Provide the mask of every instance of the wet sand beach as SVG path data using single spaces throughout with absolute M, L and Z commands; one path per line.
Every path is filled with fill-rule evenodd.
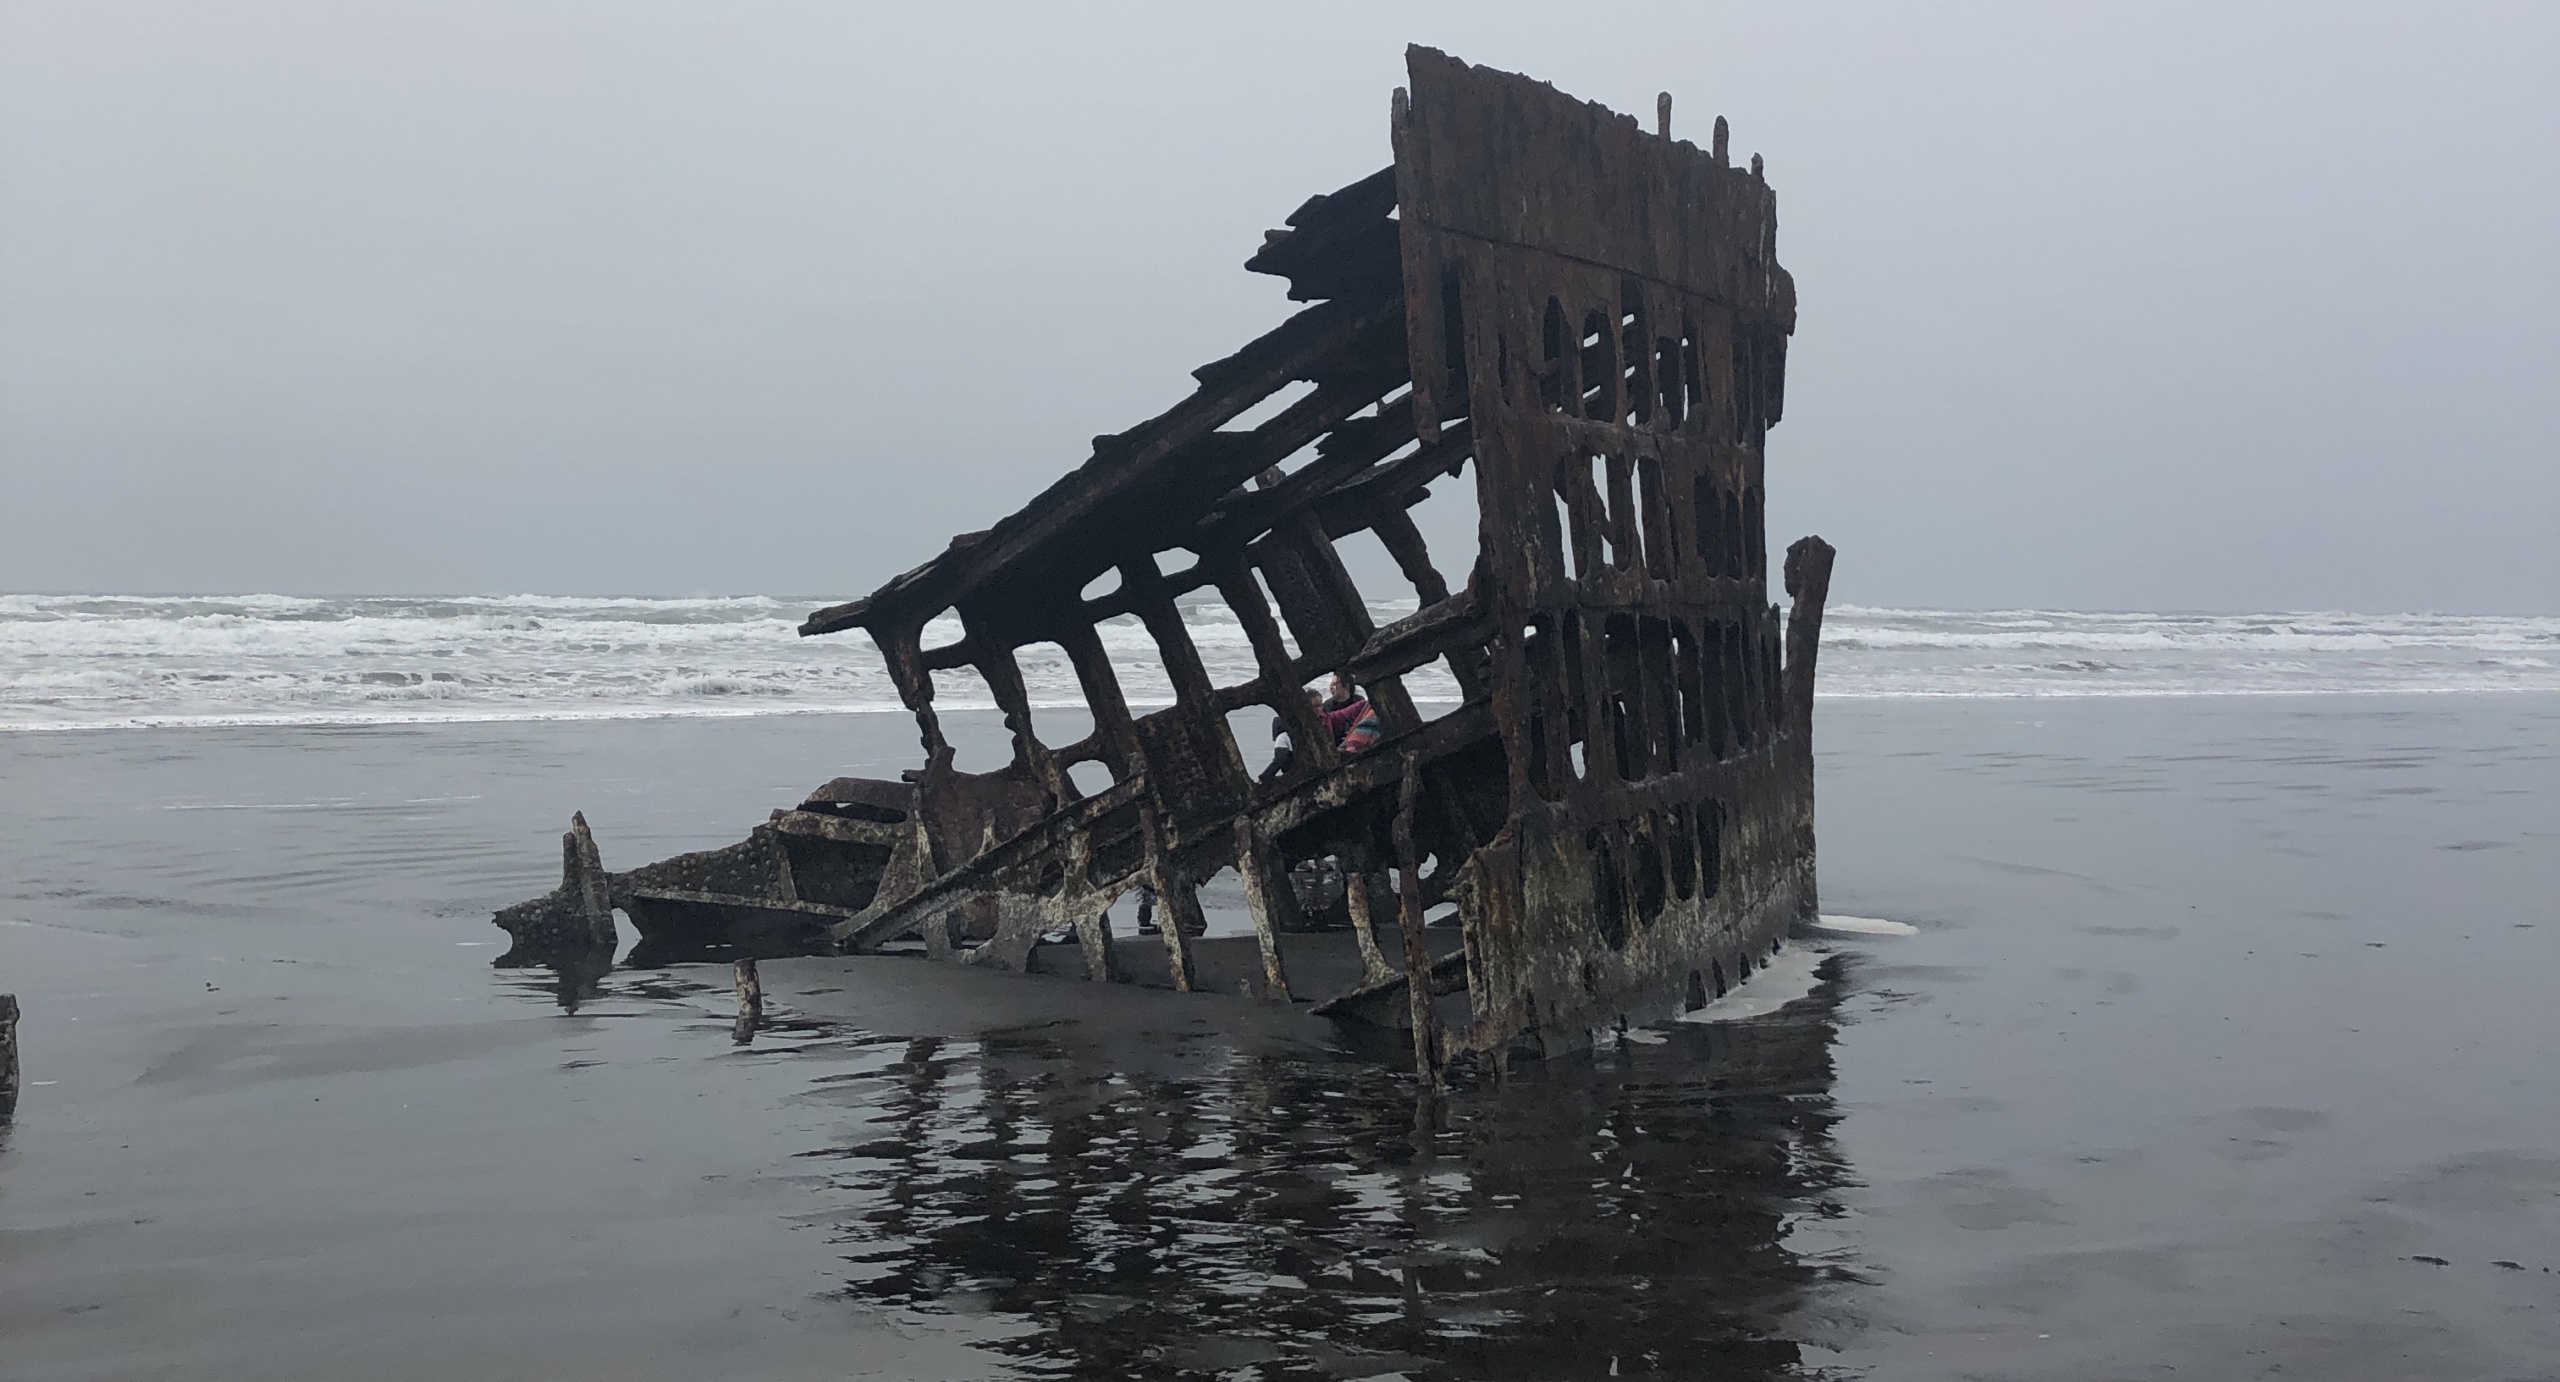
M 1454 1088 L 1435 1124 L 1417 1131 L 1410 1078 L 1310 1025 L 1158 992 L 1104 1008 L 1077 986 L 874 959 L 768 965 L 776 1028 L 734 1048 L 725 968 L 618 971 L 571 1013 L 545 972 L 495 971 L 491 909 L 552 886 L 567 812 L 584 809 L 612 867 L 727 841 L 825 776 L 909 766 L 914 729 L 902 716 L 106 730 L 0 734 L 0 989 L 20 994 L 29 1090 L 0 1143 L 0 1376 L 15 1378 L 1305 1377 L 2538 1378 L 2560 1357 L 2560 1031 L 2549 1002 L 2560 975 L 2560 695 L 2504 694 L 1826 700 L 1816 721 L 1824 910 L 1911 923 L 1912 936 L 1806 933 L 1812 992 L 1762 1017 L 1642 1031 L 1621 1046 Z

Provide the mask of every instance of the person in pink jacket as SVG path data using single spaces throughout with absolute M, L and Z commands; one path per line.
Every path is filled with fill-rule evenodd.
M 1346 756 L 1357 755 L 1375 746 L 1382 737 L 1382 730 L 1373 707 L 1344 674 L 1338 673 L 1333 677 L 1323 716 L 1326 732 L 1336 739 L 1338 750 Z

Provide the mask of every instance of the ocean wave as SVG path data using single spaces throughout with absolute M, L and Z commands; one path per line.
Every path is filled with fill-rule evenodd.
M 0 730 L 124 726 L 407 723 L 861 712 L 899 708 L 878 652 L 863 636 L 801 639 L 798 622 L 825 600 L 752 595 L 671 599 L 524 595 L 375 597 L 0 595 Z M 2342 694 L 2560 690 L 2560 619 L 2296 612 L 2236 615 L 1915 610 L 1840 605 L 1826 615 L 1821 682 L 1824 697 L 2042 697 Z M 1219 685 L 1243 684 L 1259 674 L 1251 643 L 1233 612 L 1212 597 L 1188 597 L 1182 611 L 1196 654 Z M 1124 617 L 1097 630 L 1125 696 L 1136 706 L 1170 699 L 1163 654 L 1144 625 Z M 1016 654 L 1026 691 L 1036 708 L 1082 708 L 1081 680 L 1062 649 L 1042 643 Z M 935 674 L 939 707 L 991 708 L 994 697 L 972 668 Z M 1447 670 L 1434 665 L 1406 678 L 1418 699 L 1455 696 Z M 964 631 L 947 615 L 925 630 L 927 647 L 956 643 Z M 1412 611 L 1410 600 L 1372 606 L 1381 625 Z
M 1915 648 L 2137 652 L 2196 650 L 2224 652 L 2291 651 L 2327 653 L 2435 648 L 2495 652 L 2560 649 L 2560 619 L 2411 616 L 2154 616 L 2022 614 L 2010 616 L 1854 609 L 1825 615 L 1825 647 L 1889 650 Z
M 664 680 L 658 687 L 660 694 L 677 697 L 791 696 L 795 688 L 771 681 L 729 676 L 680 675 Z

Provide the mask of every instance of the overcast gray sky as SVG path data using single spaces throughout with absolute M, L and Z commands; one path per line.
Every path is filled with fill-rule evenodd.
M 1179 399 L 1189 374 L 1285 315 L 1284 285 L 1237 266 L 1300 200 L 1386 164 L 1388 99 L 1415 40 L 1644 116 L 1667 88 L 1686 136 L 1727 114 L 1738 153 L 1765 153 L 1802 302 L 1785 423 L 1770 436 L 1771 545 L 1817 530 L 1843 549 L 1835 599 L 1905 605 L 2560 612 L 2560 5 L 2175 5 L 861 6 L 839 3 L 121 3 L 0 0 L 0 590 L 858 594 L 1016 506 L 1090 447 Z

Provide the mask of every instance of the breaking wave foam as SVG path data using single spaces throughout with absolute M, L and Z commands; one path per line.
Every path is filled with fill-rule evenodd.
M 203 725 L 310 725 L 833 713 L 897 709 L 896 697 L 875 650 L 863 636 L 799 639 L 797 622 L 825 599 L 737 598 L 415 597 L 344 599 L 266 595 L 182 597 L 0 595 L 0 730 Z M 1836 697 L 2148 696 L 2560 690 L 2560 619 L 2323 613 L 2252 615 L 2096 614 L 2049 611 L 1956 612 L 1836 606 L 1825 618 L 1821 692 Z M 1193 639 L 1214 680 L 1234 684 L 1256 674 L 1251 645 L 1231 612 L 1212 602 L 1185 611 Z M 1125 618 L 1100 630 L 1129 700 L 1142 706 L 1170 698 L 1159 652 L 1143 627 Z M 1034 706 L 1082 707 L 1080 687 L 1063 651 L 1041 644 L 1018 654 Z M 964 672 L 937 675 L 939 706 L 991 707 L 985 685 Z M 1417 698 L 1448 699 L 1455 685 L 1436 667 L 1408 680 Z M 957 639 L 955 625 L 928 630 L 929 645 Z M 1375 609 L 1381 622 L 1411 611 L 1409 602 Z

